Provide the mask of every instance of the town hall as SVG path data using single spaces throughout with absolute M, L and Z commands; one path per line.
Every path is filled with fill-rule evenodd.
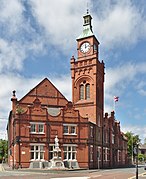
M 19 88 L 14 90 L 11 98 L 12 106 L 9 116 L 7 128 L 8 136 L 8 149 L 9 147 L 8 164 L 14 168 L 45 168 L 49 167 L 51 161 L 54 156 L 55 138 L 59 139 L 57 143 L 61 151 L 60 156 L 66 168 L 87 168 L 91 169 L 96 168 L 113 168 L 127 165 L 127 140 L 120 128 L 120 122 L 115 119 L 115 112 L 113 111 L 109 114 L 104 112 L 104 88 L 105 66 L 104 62 L 99 60 L 99 42 L 93 32 L 92 25 L 92 18 L 88 11 L 83 17 L 83 32 L 76 38 L 77 46 L 77 59 L 73 55 L 70 60 L 72 87 L 72 101 L 68 101 L 64 95 L 60 92 L 48 78 L 44 79 L 25 95 L 20 99 L 18 101 L 16 91 L 19 91 Z

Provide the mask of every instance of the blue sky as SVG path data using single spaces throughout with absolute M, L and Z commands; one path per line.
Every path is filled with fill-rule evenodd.
M 95 34 L 100 43 L 100 60 L 104 60 L 105 64 L 105 111 L 110 113 L 113 109 L 113 96 L 119 96 L 119 100 L 116 104 L 116 119 L 121 122 L 121 129 L 123 132 L 130 131 L 139 135 L 141 139 L 146 138 L 146 50 L 146 5 L 145 0 L 104 0 L 27 0 L 0 0 L 0 81 L 1 85 L 0 94 L 0 137 L 5 138 L 7 120 L 9 112 L 11 109 L 11 100 L 12 92 L 15 88 L 18 100 L 42 80 L 46 77 L 51 80 L 54 85 L 64 94 L 67 99 L 71 100 L 70 58 L 73 55 L 77 57 L 76 47 L 77 48 L 76 38 L 81 34 L 83 27 L 83 16 L 86 12 L 88 2 L 89 11 L 93 18 L 92 22 L 94 34 Z

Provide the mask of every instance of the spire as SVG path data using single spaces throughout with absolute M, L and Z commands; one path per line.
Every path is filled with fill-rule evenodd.
M 83 16 L 84 21 L 83 26 L 83 31 L 81 35 L 77 38 L 77 40 L 83 38 L 95 35 L 93 33 L 91 21 L 92 19 L 91 14 L 90 16 L 89 11 L 87 7 L 87 11 L 86 15 Z

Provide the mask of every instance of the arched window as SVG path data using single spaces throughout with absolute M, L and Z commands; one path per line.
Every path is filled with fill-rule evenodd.
M 86 99 L 90 99 L 90 84 L 86 84 L 85 88 L 85 92 L 86 96 L 85 97 Z
M 80 100 L 84 99 L 84 85 L 82 85 L 84 84 L 80 85 Z

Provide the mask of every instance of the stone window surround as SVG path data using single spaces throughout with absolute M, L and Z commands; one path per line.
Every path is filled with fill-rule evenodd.
M 67 124 L 63 124 L 63 135 L 77 135 L 77 124 L 69 124 L 65 123 Z M 64 134 L 64 127 L 67 127 L 68 128 L 68 132 L 67 133 L 65 132 Z M 74 133 L 71 133 L 72 129 L 73 126 L 74 128 Z
M 110 149 L 106 147 L 103 147 L 103 161 L 109 161 L 110 160 L 109 156 L 110 158 Z
M 77 161 L 76 157 L 77 151 L 77 145 L 75 144 L 63 144 L 63 153 L 66 153 L 66 159 L 65 157 L 63 161 L 69 161 L 69 160 L 73 161 Z M 67 149 L 68 150 L 64 150 L 65 146 Z M 76 150 L 73 150 L 73 146 L 74 148 Z M 73 155 L 74 153 L 74 157 L 73 159 Z M 69 150 L 70 147 L 71 150 Z
M 94 152 L 93 149 L 93 145 L 90 145 L 90 160 L 92 163 L 93 159 Z
M 30 154 L 30 161 L 40 161 L 38 160 L 44 161 L 44 152 L 45 152 L 44 148 L 45 144 L 41 144 L 37 143 L 38 144 L 34 143 L 30 143 L 30 152 L 29 150 Z M 31 153 L 34 152 L 34 157 L 35 158 L 31 159 Z M 32 146 L 34 146 L 34 150 L 31 149 Z M 38 157 L 37 158 L 36 153 L 38 153 Z M 41 159 L 41 154 L 43 154 L 42 157 Z M 38 147 L 38 150 L 35 148 Z M 43 147 L 43 150 L 40 148 Z
M 90 98 L 90 84 L 88 81 L 87 83 L 85 79 L 81 84 L 80 82 L 79 89 L 79 100 L 89 100 Z
M 40 122 L 30 122 L 30 133 L 33 134 L 46 134 L 44 132 L 44 123 Z M 31 126 L 32 126 L 35 125 L 35 131 L 31 131 Z M 39 133 L 40 127 L 41 125 L 43 128 L 42 127 L 42 132 L 40 131 Z

